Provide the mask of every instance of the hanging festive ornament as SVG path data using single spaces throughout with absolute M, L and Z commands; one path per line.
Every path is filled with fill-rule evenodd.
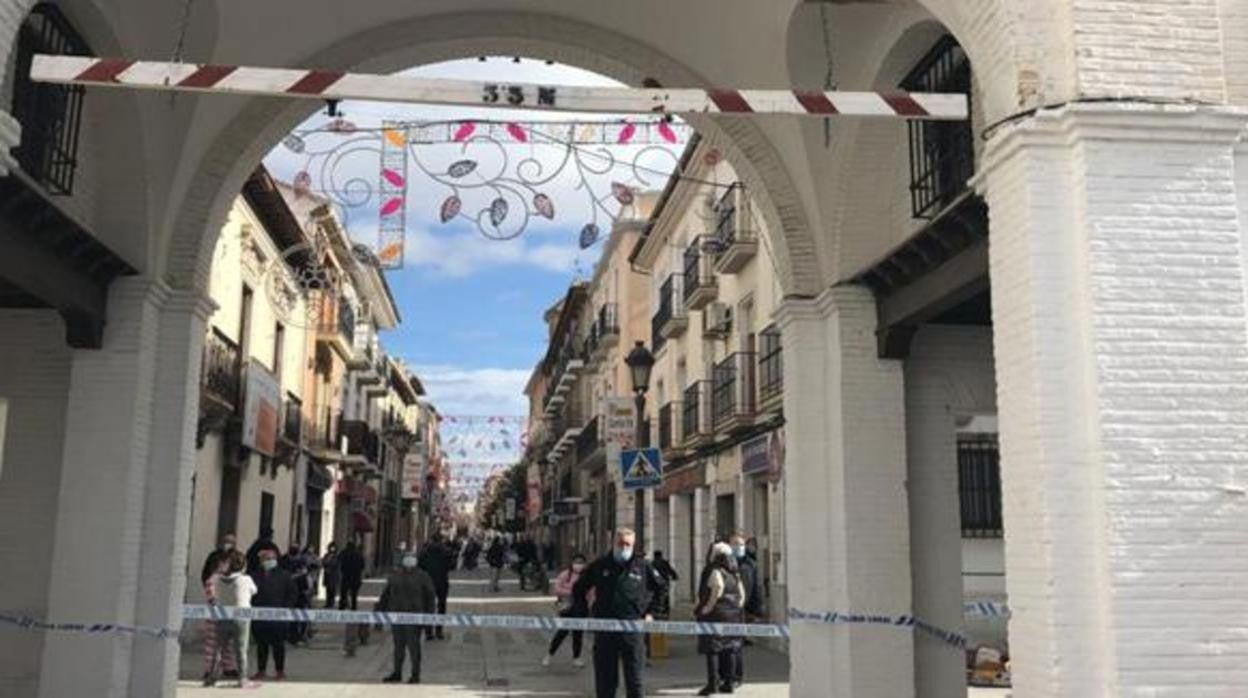
M 474 171 L 477 167 L 477 162 L 469 159 L 464 159 L 452 163 L 448 168 L 447 173 L 450 177 L 458 179 L 466 176 Z
M 589 223 L 584 226 L 580 232 L 579 239 L 579 245 L 580 249 L 586 249 L 590 247 L 597 241 L 599 233 L 598 227 L 593 223 Z
M 306 171 L 300 171 L 294 177 L 292 185 L 296 199 L 300 199 L 309 194 L 312 182 L 311 175 Z
M 553 202 L 550 197 L 542 193 L 535 194 L 534 201 L 533 201 L 535 212 L 542 217 L 553 220 L 554 216 L 554 207 Z
M 400 188 L 404 186 L 405 180 L 403 176 L 394 170 L 386 168 L 383 168 L 382 175 L 392 186 Z
M 524 129 L 519 125 L 515 123 L 507 123 L 506 129 L 513 139 L 519 142 L 524 143 L 528 141 L 527 135 Z
M 636 127 L 634 124 L 626 122 L 620 132 L 617 138 L 617 143 L 622 145 L 630 143 L 636 132 Z
M 331 121 L 327 124 L 326 128 L 330 133 L 347 134 L 354 133 L 357 129 L 356 125 L 352 122 L 343 118 L 338 118 Z
M 458 215 L 462 207 L 462 203 L 458 196 L 452 195 L 443 202 L 440 209 L 440 219 L 442 223 L 446 223 Z
M 383 131 L 385 139 L 397 148 L 403 148 L 406 144 L 406 137 L 403 131 L 395 129 L 387 129 Z
M 383 262 L 394 262 L 398 259 L 402 251 L 402 245 L 399 243 L 390 243 L 381 250 L 378 255 L 379 260 Z
M 297 135 L 292 133 L 283 140 L 283 145 L 292 152 L 298 154 L 302 154 L 305 150 L 306 145 L 303 139 Z
M 634 194 L 631 188 L 624 184 L 619 182 L 611 182 L 611 188 L 612 194 L 617 201 L 622 205 L 631 205 L 634 201 Z
M 721 161 L 721 152 L 716 148 L 711 148 L 704 156 L 704 163 L 708 166 L 715 166 Z
M 660 121 L 657 126 L 658 132 L 663 139 L 669 143 L 675 144 L 678 139 L 676 134 L 671 127 L 666 121 Z
M 380 215 L 384 217 L 392 215 L 398 211 L 403 206 L 403 199 L 400 197 L 392 197 L 384 203 L 380 210 Z
M 491 203 L 489 211 L 489 217 L 492 225 L 496 228 L 502 224 L 507 217 L 509 208 L 505 199 L 498 197 Z

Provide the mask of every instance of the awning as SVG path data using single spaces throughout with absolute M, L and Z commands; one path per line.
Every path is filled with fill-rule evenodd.
M 366 513 L 360 512 L 352 512 L 352 524 L 355 531 L 364 533 L 373 532 L 375 529 L 371 518 Z

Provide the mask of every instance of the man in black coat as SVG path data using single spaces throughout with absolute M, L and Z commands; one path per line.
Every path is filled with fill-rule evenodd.
M 747 621 L 758 621 L 767 615 L 766 601 L 763 589 L 762 576 L 755 559 L 747 554 L 747 535 L 741 530 L 734 532 L 729 541 L 736 559 L 746 596 L 745 601 L 745 612 Z M 734 682 L 737 687 L 743 683 L 743 670 L 744 662 L 743 649 L 740 649 L 733 667 L 736 675 Z
M 262 549 L 259 553 L 259 570 L 252 577 L 258 589 L 251 602 L 254 608 L 294 608 L 297 590 L 291 575 L 279 567 L 276 552 Z M 258 680 L 266 678 L 266 671 L 270 651 L 273 655 L 277 680 L 285 679 L 285 647 L 287 632 L 285 623 L 272 621 L 253 621 L 251 625 L 253 638 L 257 647 L 257 671 L 251 679 Z
M 351 541 L 347 543 L 339 558 L 339 565 L 341 580 L 341 595 L 339 601 L 339 610 L 358 610 L 358 595 L 362 585 L 365 562 L 364 558 L 355 542 Z
M 414 551 L 407 551 L 401 557 L 399 570 L 391 574 L 376 606 L 376 611 L 402 613 L 431 613 L 435 610 L 436 598 L 433 582 L 427 573 L 418 567 L 418 558 Z M 384 682 L 393 683 L 401 680 L 405 654 L 411 657 L 412 671 L 409 683 L 420 684 L 421 666 L 420 627 L 413 625 L 392 625 L 391 630 L 394 646 L 394 671 L 384 678 Z
M 430 542 L 424 549 L 419 558 L 419 568 L 425 571 L 431 579 L 436 593 L 436 612 L 440 614 L 446 614 L 447 601 L 449 594 L 449 575 L 455 564 L 454 554 L 444 542 L 440 534 L 434 534 Z M 439 640 L 445 639 L 443 626 L 437 626 L 436 629 L 428 626 L 425 631 L 425 640 L 431 640 L 435 638 Z
M 583 606 L 591 589 L 595 592 L 595 600 L 590 612 L 593 618 L 632 620 L 652 620 L 659 591 L 659 576 L 641 555 L 634 556 L 635 533 L 630 529 L 622 528 L 617 531 L 613 550 L 587 567 L 573 588 L 575 602 Z M 627 698 L 639 698 L 643 696 L 644 641 L 641 633 L 601 632 L 596 634 L 593 655 L 597 698 L 614 698 L 618 687 L 620 667 L 622 662 Z

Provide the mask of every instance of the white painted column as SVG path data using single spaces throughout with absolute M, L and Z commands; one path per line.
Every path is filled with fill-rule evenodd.
M 1083 695 L 1248 695 L 1248 497 L 1244 496 L 1248 458 L 1248 341 L 1245 330 L 1242 216 L 1237 219 L 1232 143 L 1243 133 L 1243 116 L 1219 115 L 1209 108 L 1126 105 L 1080 105 L 1038 115 L 996 135 L 986 152 L 983 183 L 992 215 L 991 264 L 1002 456 L 1008 593 L 1013 614 L 1010 629 L 1015 695 L 1024 698 Z
M 79 350 L 73 355 L 48 599 L 49 619 L 62 622 L 149 624 L 159 627 L 179 627 L 185 548 L 200 346 L 206 309 L 197 299 L 174 296 L 163 285 L 132 277 L 115 282 L 110 290 L 109 317 L 102 350 Z M 175 642 L 158 643 L 121 634 L 49 634 L 44 646 L 38 694 L 49 698 L 74 695 L 110 696 L 172 695 L 177 653 Z
M 867 290 L 838 286 L 814 300 L 787 300 L 778 314 L 785 350 L 786 374 L 795 378 L 785 383 L 786 447 L 785 487 L 789 606 L 803 611 L 908 614 L 911 603 L 908 514 L 905 487 L 904 402 L 901 363 L 876 358 L 875 302 Z M 790 649 L 792 696 L 914 696 L 912 633 L 907 628 L 831 625 L 794 624 Z

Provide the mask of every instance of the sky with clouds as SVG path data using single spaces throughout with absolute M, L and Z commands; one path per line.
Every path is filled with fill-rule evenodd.
M 524 415 L 528 410 L 522 391 L 532 367 L 545 350 L 544 310 L 562 296 L 571 280 L 590 276 L 600 248 L 579 249 L 578 235 L 585 223 L 595 222 L 606 236 L 611 221 L 579 185 L 574 168 L 564 168 L 563 174 L 540 187 L 555 204 L 554 220 L 533 219 L 522 236 L 503 241 L 487 239 L 470 221 L 458 218 L 443 224 L 438 212 L 451 191 L 432 179 L 413 176 L 408 186 L 404 267 L 386 274 L 400 310 L 402 324 L 382 337 L 386 349 L 415 367 L 438 410 L 447 415 Z M 446 78 L 567 85 L 611 86 L 619 83 L 575 68 L 526 59 L 517 65 L 504 57 L 486 61 L 464 60 L 413 69 L 404 74 Z M 570 115 L 428 106 L 347 102 L 339 106 L 345 118 L 362 129 L 380 127 L 382 120 L 462 122 L 477 119 L 528 121 L 578 118 Z M 313 191 L 348 192 L 360 182 L 376 183 L 378 176 L 377 150 L 342 155 L 330 179 L 322 178 L 320 165 L 308 166 L 308 157 L 279 146 L 264 161 L 276 178 L 290 182 L 305 167 L 314 177 Z M 638 188 L 661 189 L 680 151 L 676 148 L 636 148 L 613 149 L 617 157 L 638 158 L 645 169 L 618 172 L 618 167 L 594 178 L 599 185 L 620 178 Z M 422 163 L 431 171 L 443 173 L 451 162 L 469 155 L 479 160 L 483 172 L 490 163 L 500 163 L 501 150 L 485 156 L 466 152 L 458 145 L 422 147 Z M 376 244 L 378 233 L 378 205 L 372 201 L 366 206 L 342 208 L 349 232 L 354 240 Z M 532 165 L 555 170 L 558 149 L 510 145 L 504 152 L 509 160 L 532 158 Z M 494 195 L 479 191 L 463 193 L 463 211 L 486 209 Z M 351 137 L 323 133 L 306 135 L 310 153 L 323 139 Z M 330 120 L 324 113 L 311 117 L 300 129 L 320 128 Z M 514 201 L 510 221 L 525 204 Z M 589 153 L 588 163 L 606 162 Z M 611 118 L 596 114 L 582 118 L 604 120 Z

